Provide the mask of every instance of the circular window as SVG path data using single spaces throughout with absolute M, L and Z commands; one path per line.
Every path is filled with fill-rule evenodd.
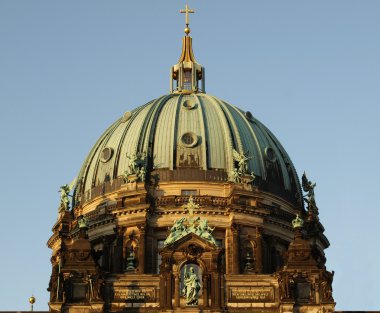
M 268 147 L 266 148 L 265 149 L 265 154 L 268 160 L 272 162 L 274 162 L 276 160 L 276 156 L 274 150 L 272 148 Z
M 112 157 L 113 153 L 113 149 L 108 147 L 107 147 L 103 149 L 101 153 L 100 160 L 104 163 L 109 161 Z
M 251 112 L 250 111 L 246 111 L 248 112 L 245 112 L 245 115 L 248 120 L 253 121 L 253 116 Z
M 132 115 L 133 114 L 129 111 L 126 111 L 128 112 L 125 112 L 122 118 L 122 122 L 127 122 L 130 118 Z
M 186 109 L 190 110 L 195 108 L 196 107 L 196 103 L 192 100 L 188 99 L 184 101 L 183 100 L 182 106 Z
M 191 132 L 187 132 L 181 136 L 181 142 L 183 146 L 188 147 L 193 147 L 197 144 L 198 140 L 197 135 Z

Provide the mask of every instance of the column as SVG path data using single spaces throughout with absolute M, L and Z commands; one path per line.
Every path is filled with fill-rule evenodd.
M 175 283 L 174 290 L 175 294 L 174 295 L 174 307 L 179 307 L 180 305 L 180 291 L 179 280 L 180 282 L 179 275 L 181 274 L 177 273 L 175 275 L 175 280 L 174 278 Z
M 202 289 L 203 295 L 203 306 L 204 308 L 208 308 L 209 306 L 209 296 L 208 291 L 209 293 L 208 286 L 208 276 L 207 274 L 203 274 L 202 277 L 202 283 L 203 291 Z
M 234 274 L 238 274 L 240 273 L 239 252 L 240 254 L 239 247 L 239 238 L 240 226 L 236 224 L 232 224 L 231 226 L 232 236 L 232 273 Z
M 255 257 L 256 261 L 255 264 L 255 268 L 256 270 L 259 274 L 263 272 L 262 260 L 263 256 L 262 245 L 262 229 L 258 227 L 256 227 L 256 246 Z
M 138 273 L 143 274 L 145 273 L 145 241 L 146 229 L 146 225 L 144 224 L 140 224 L 142 225 L 138 225 L 139 233 L 139 239 L 138 258 Z

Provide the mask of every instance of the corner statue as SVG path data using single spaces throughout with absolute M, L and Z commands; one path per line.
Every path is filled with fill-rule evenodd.
M 186 304 L 189 305 L 198 305 L 198 294 L 201 287 L 198 276 L 195 272 L 193 267 L 190 267 L 190 273 L 187 273 L 187 268 L 185 268 L 184 279 L 184 286 L 182 291 L 183 295 L 186 299 Z
M 67 210 L 69 210 L 69 206 L 70 202 L 69 197 L 73 197 L 70 195 L 69 194 L 71 190 L 72 190 L 76 183 L 76 177 L 70 184 L 66 184 L 60 187 L 60 190 L 58 191 L 60 194 L 60 209 Z
M 304 172 L 302 176 L 302 186 L 305 193 L 307 193 L 306 197 L 305 195 L 304 198 L 305 201 L 308 205 L 308 210 L 318 210 L 315 199 L 314 188 L 316 187 L 316 183 L 313 183 L 310 181 L 308 179 L 305 172 Z

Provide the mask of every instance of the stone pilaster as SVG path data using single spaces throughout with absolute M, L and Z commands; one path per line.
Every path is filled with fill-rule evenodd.
M 256 241 L 255 266 L 257 273 L 261 274 L 263 271 L 263 265 L 262 260 L 263 256 L 262 241 L 262 232 L 261 228 L 257 227 L 256 228 Z
M 140 274 L 144 274 L 145 272 L 145 250 L 146 230 L 146 225 L 144 224 L 140 224 L 142 225 L 138 225 L 139 233 L 139 238 L 138 257 L 138 271 Z

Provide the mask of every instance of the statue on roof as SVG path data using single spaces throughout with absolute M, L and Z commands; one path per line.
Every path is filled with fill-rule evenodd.
M 210 227 L 208 224 L 208 220 L 206 219 L 201 219 L 195 233 L 202 238 L 206 239 L 207 241 L 211 242 L 216 245 L 216 242 L 214 238 L 211 233 L 213 232 L 214 228 Z
M 185 204 L 181 207 L 186 210 L 190 217 L 184 217 L 174 222 L 173 226 L 170 228 L 170 232 L 168 236 L 164 242 L 164 246 L 167 246 L 175 242 L 190 233 L 193 233 L 213 244 L 216 245 L 216 241 L 212 235 L 213 228 L 208 225 L 208 221 L 199 217 L 194 217 L 194 210 L 198 209 L 199 205 L 195 203 L 193 198 L 194 197 L 190 196 L 187 204 Z
M 76 183 L 76 177 L 70 184 L 66 184 L 60 187 L 60 190 L 58 191 L 60 194 L 60 208 L 64 210 L 69 210 L 69 206 L 70 202 L 69 197 L 73 197 L 72 196 L 68 194 L 70 193 Z
M 188 233 L 185 225 L 183 225 L 183 224 L 186 219 L 185 217 L 184 217 L 176 221 L 172 227 L 171 226 L 170 233 L 164 242 L 164 246 L 170 245 L 172 243 L 176 241 L 184 236 Z
M 233 150 L 233 158 L 238 164 L 238 171 L 240 175 L 244 175 L 244 174 L 248 173 L 248 162 L 251 158 L 252 157 L 248 157 L 249 152 L 241 153 L 240 153 L 234 149 Z
M 302 187 L 304 192 L 308 194 L 305 196 L 304 197 L 305 202 L 308 204 L 308 210 L 317 210 L 316 202 L 315 199 L 314 188 L 316 187 L 316 183 L 313 183 L 310 181 L 308 179 L 305 172 L 304 172 L 302 176 Z
M 138 180 L 143 181 L 145 181 L 146 175 L 146 153 L 144 152 L 142 153 L 133 154 L 129 155 L 127 154 L 126 156 L 128 160 L 128 167 L 124 174 L 124 178 L 125 182 L 134 182 Z

